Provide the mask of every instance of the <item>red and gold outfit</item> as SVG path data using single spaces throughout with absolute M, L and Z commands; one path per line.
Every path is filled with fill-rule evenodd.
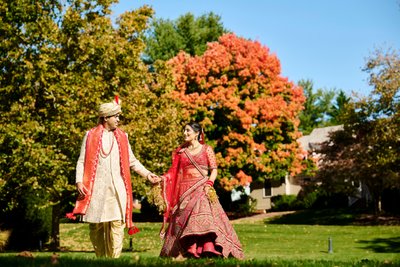
M 167 208 L 164 217 L 165 222 L 169 223 L 165 233 L 164 245 L 159 256 L 176 257 L 179 255 L 198 257 L 216 255 L 226 257 L 232 256 L 241 259 L 244 257 L 242 248 L 239 240 L 227 216 L 219 202 L 211 202 L 205 192 L 204 187 L 208 179 L 207 174 L 212 169 L 216 169 L 217 165 L 215 155 L 211 147 L 204 144 L 199 153 L 193 155 L 185 148 L 179 148 L 174 152 L 172 168 L 164 175 L 164 197 L 167 204 Z M 189 157 L 197 163 L 204 175 L 203 176 L 192 162 Z

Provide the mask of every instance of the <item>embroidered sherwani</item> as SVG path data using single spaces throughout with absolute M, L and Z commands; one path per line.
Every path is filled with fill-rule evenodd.
M 93 194 L 88 208 L 86 213 L 83 217 L 83 221 L 94 223 L 104 222 L 116 220 L 121 220 L 125 221 L 126 203 L 126 189 L 121 174 L 119 154 L 118 144 L 112 131 L 104 130 L 102 138 L 102 148 L 100 151 L 93 188 Z M 84 167 L 84 162 L 86 150 L 86 141 L 88 134 L 86 132 L 82 145 L 81 150 L 76 169 L 76 183 L 82 182 Z M 136 172 L 145 178 L 150 173 L 135 157 L 129 144 L 129 157 L 130 167 Z
M 103 256 L 116 258 L 120 256 L 122 250 L 123 238 L 123 231 L 125 224 L 130 225 L 131 221 L 127 215 L 127 204 L 131 202 L 127 197 L 127 186 L 124 181 L 122 174 L 121 157 L 124 157 L 114 132 L 103 129 L 101 136 L 101 142 L 96 165 L 90 200 L 86 210 L 83 216 L 83 221 L 88 222 L 90 231 L 90 237 L 97 256 L 101 257 Z M 87 141 L 89 132 L 87 132 L 82 143 L 81 150 L 76 169 L 76 183 L 83 182 L 86 155 L 88 142 Z M 145 178 L 150 173 L 135 157 L 128 141 L 127 146 L 129 161 L 129 167 Z M 95 128 L 100 130 L 103 128 Z

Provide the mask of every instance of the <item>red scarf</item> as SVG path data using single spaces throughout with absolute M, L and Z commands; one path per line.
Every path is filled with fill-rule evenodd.
M 96 127 L 91 129 L 88 134 L 86 142 L 86 150 L 84 164 L 83 184 L 89 190 L 84 199 L 76 201 L 76 204 L 72 214 L 67 214 L 67 217 L 74 218 L 74 215 L 85 215 L 91 199 L 93 191 L 93 186 L 95 178 L 99 155 L 102 143 L 102 135 L 105 128 L 101 124 Z M 129 159 L 129 150 L 128 139 L 125 133 L 117 127 L 113 132 L 118 144 L 119 150 L 121 174 L 125 185 L 127 195 L 126 212 L 125 222 L 130 234 L 134 233 L 138 231 L 136 227 L 134 227 L 132 220 L 132 214 L 133 202 L 131 182 Z
M 174 208 L 178 201 L 179 197 L 179 188 L 180 184 L 181 176 L 179 172 L 180 159 L 182 151 L 181 147 L 180 147 L 174 151 L 173 155 L 172 166 L 164 176 L 163 192 L 163 196 L 166 203 L 166 208 L 164 212 L 164 221 L 167 221 L 173 208 Z
M 172 158 L 172 166 L 164 176 L 163 191 L 163 197 L 166 204 L 166 208 L 164 212 L 164 222 L 167 221 L 172 211 L 178 202 L 179 199 L 180 183 L 182 176 L 179 172 L 179 168 L 181 155 L 184 151 L 190 144 L 185 142 L 173 151 Z M 204 145 L 204 134 L 205 133 L 201 132 L 200 144 Z

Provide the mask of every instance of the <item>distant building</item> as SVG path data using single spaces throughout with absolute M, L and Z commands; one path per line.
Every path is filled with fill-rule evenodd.
M 271 197 L 278 195 L 297 195 L 301 189 L 307 182 L 306 178 L 300 176 L 292 177 L 288 173 L 282 181 L 276 181 L 268 180 L 263 183 L 261 182 L 253 182 L 251 185 L 251 190 L 250 196 L 257 200 L 256 210 L 267 210 L 271 209 Z M 322 143 L 329 140 L 329 133 L 344 129 L 342 125 L 338 126 L 332 126 L 321 128 L 317 128 L 313 130 L 310 134 L 302 137 L 298 139 L 298 141 L 304 150 L 308 151 L 308 154 L 313 154 L 313 157 L 318 157 L 315 151 L 319 149 Z
M 315 154 L 312 156 L 317 156 L 316 152 L 315 151 L 319 150 L 321 148 L 321 144 L 329 140 L 329 134 L 333 132 L 335 132 L 339 130 L 343 130 L 343 125 L 339 125 L 337 126 L 332 126 L 320 128 L 316 128 L 309 134 L 311 135 L 302 136 L 302 137 L 298 139 L 298 141 L 303 149 L 307 151 L 308 151 L 309 154 Z

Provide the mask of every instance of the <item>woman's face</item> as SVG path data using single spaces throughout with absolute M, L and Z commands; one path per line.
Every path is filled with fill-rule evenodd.
M 197 139 L 199 133 L 197 133 L 188 125 L 186 125 L 184 129 L 184 138 L 186 142 L 190 142 L 194 140 L 198 140 Z

